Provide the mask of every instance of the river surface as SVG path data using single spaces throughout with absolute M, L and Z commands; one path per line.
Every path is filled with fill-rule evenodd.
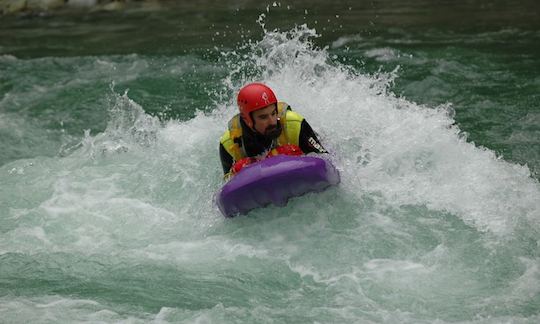
M 135 3 L 118 12 L 68 10 L 0 17 L 0 322 L 5 323 L 478 323 L 539 323 L 540 319 L 540 7 L 535 1 L 385 1 L 307 1 L 283 2 L 232 1 L 216 3 L 209 1 Z M 263 81 L 312 124 L 341 174 L 342 183 L 323 192 L 292 199 L 286 207 L 266 207 L 232 219 L 222 218 L 213 199 L 223 182 L 217 147 L 228 120 L 236 113 L 235 94 L 244 83 Z

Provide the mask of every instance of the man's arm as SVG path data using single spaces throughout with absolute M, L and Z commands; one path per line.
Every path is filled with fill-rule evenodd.
M 224 174 L 230 173 L 229 172 L 233 164 L 233 158 L 225 149 L 221 143 L 220 142 L 219 150 L 221 162 L 223 169 Z
M 319 153 L 328 153 L 322 145 L 311 127 L 308 122 L 304 119 L 301 124 L 300 134 L 299 139 L 299 145 L 302 151 L 307 154 L 312 152 Z

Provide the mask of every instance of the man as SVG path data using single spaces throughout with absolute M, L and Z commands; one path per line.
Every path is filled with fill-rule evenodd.
M 269 87 L 260 83 L 252 83 L 243 87 L 238 93 L 237 102 L 240 112 L 229 121 L 228 128 L 220 139 L 219 151 L 225 177 L 229 177 L 240 171 L 244 166 L 272 155 L 281 154 L 299 155 L 312 152 L 321 153 L 327 153 L 316 136 L 311 127 L 301 115 L 295 112 L 284 102 L 278 102 L 274 93 Z

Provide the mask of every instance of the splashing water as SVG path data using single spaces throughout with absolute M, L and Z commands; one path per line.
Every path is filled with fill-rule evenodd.
M 40 157 L 12 162 L 0 167 L 0 226 L 0 316 L 7 321 L 197 322 L 338 322 L 342 323 L 373 322 L 421 323 L 426 322 L 537 322 L 540 318 L 540 257 L 539 252 L 540 188 L 526 167 L 506 162 L 488 150 L 467 142 L 454 122 L 449 106 L 425 107 L 395 96 L 387 88 L 400 73 L 364 75 L 331 59 L 326 49 L 315 48 L 310 40 L 317 34 L 303 25 L 289 32 L 267 31 L 262 40 L 223 55 L 222 61 L 231 72 L 222 82 L 226 100 L 216 103 L 212 112 L 198 112 L 192 119 L 162 121 L 149 115 L 126 93 L 119 95 L 113 88 L 109 101 L 109 120 L 105 131 L 94 135 L 87 132 L 82 142 L 65 157 Z M 247 81 L 263 81 L 272 87 L 278 96 L 307 118 L 333 156 L 343 180 L 339 187 L 291 200 L 285 208 L 268 207 L 231 220 L 222 219 L 212 198 L 223 182 L 216 146 L 228 119 L 236 112 L 232 94 Z

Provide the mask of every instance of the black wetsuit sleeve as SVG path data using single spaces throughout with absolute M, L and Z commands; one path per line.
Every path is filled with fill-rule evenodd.
M 299 141 L 299 145 L 302 151 L 307 154 L 312 152 L 319 153 L 328 153 L 322 145 L 311 127 L 308 122 L 304 119 L 301 124 L 300 134 Z
M 219 150 L 221 162 L 223 169 L 224 174 L 227 174 L 230 170 L 233 164 L 233 157 L 225 150 L 224 146 L 220 142 L 219 149 Z

